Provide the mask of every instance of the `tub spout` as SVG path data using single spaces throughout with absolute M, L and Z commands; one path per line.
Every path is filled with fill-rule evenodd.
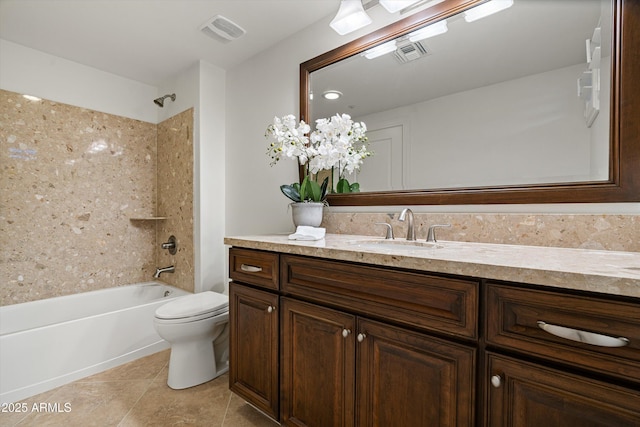
M 173 266 L 170 266 L 162 268 L 156 268 L 156 271 L 153 277 L 155 278 L 159 278 L 162 273 L 174 273 L 175 271 L 175 266 L 171 265 Z

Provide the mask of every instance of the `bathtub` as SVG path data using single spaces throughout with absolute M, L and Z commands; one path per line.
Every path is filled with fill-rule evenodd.
M 157 307 L 176 297 L 188 294 L 187 292 L 158 282 L 147 282 L 37 301 L 0 307 L 0 402 L 5 403 L 15 402 L 81 378 L 103 371 L 138 358 L 169 348 L 169 344 L 157 335 L 153 325 L 154 313 Z

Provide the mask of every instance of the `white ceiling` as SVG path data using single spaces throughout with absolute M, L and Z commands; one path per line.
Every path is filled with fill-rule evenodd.
M 195 61 L 202 60 L 225 69 L 229 69 L 310 25 L 337 12 L 340 0 L 0 0 L 0 38 L 28 47 L 124 77 L 155 86 L 190 67 Z M 248 31 L 244 36 L 232 42 L 224 43 L 203 34 L 198 30 L 205 21 L 219 13 Z

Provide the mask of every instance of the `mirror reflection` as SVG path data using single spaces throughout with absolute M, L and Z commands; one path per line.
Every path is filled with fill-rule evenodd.
M 609 116 L 612 16 L 612 0 L 514 0 L 508 8 L 476 20 L 463 13 L 430 24 L 422 33 L 416 31 L 379 46 L 377 52 L 370 50 L 310 73 L 310 122 L 339 113 L 346 113 L 367 124 L 370 150 L 376 154 L 367 159 L 357 175 L 347 179 L 359 182 L 361 191 L 374 191 L 451 188 L 602 181 L 609 179 Z M 333 91 L 339 94 L 338 99 L 326 99 L 323 95 Z

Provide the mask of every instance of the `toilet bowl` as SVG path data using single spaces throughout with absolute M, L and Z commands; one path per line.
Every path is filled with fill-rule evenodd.
M 157 309 L 155 313 L 154 326 L 158 334 L 164 339 L 170 343 L 171 350 L 167 385 L 174 389 L 183 389 L 207 382 L 228 371 L 228 337 L 229 305 L 228 296 L 209 291 L 177 298 Z

